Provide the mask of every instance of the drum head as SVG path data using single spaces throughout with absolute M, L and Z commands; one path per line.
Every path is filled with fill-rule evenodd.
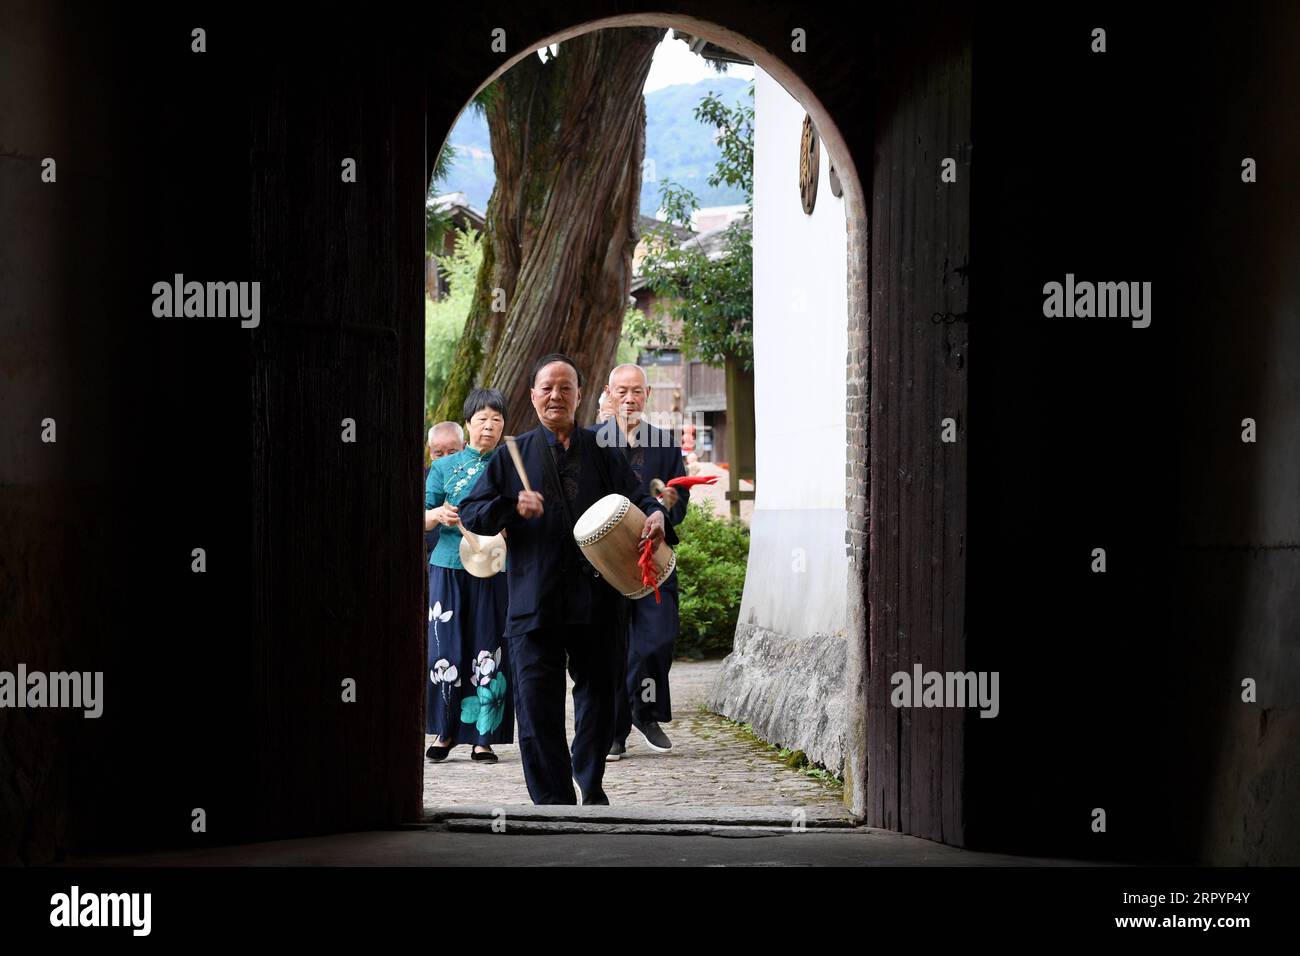
M 598 540 L 621 520 L 622 516 L 627 512 L 630 502 L 628 498 L 620 494 L 610 494 L 603 497 L 589 507 L 576 521 L 573 531 L 574 539 L 580 543 Z

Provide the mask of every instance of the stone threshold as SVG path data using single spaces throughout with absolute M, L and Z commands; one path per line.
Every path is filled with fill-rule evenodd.
M 540 806 L 520 805 L 470 805 L 428 808 L 418 828 L 435 828 L 461 831 L 490 829 L 494 822 L 504 819 L 510 832 L 641 832 L 694 834 L 711 832 L 720 828 L 760 828 L 768 832 L 790 832 L 800 825 L 806 829 L 856 829 L 860 822 L 846 809 L 822 806 L 796 807 L 788 806 L 680 807 Z

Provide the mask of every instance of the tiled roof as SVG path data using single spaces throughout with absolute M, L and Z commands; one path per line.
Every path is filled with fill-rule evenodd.
M 728 226 L 722 226 L 694 237 L 681 244 L 682 249 L 697 247 L 703 250 L 708 259 L 712 261 L 722 257 L 725 250 L 725 233 Z M 641 275 L 635 275 L 631 284 L 630 291 L 635 292 L 645 287 L 646 283 L 645 277 Z

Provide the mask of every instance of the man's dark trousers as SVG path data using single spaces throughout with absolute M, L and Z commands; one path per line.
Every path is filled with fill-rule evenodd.
M 578 781 L 584 805 L 609 804 L 603 786 L 605 760 L 613 740 L 616 695 L 621 696 L 618 679 L 622 675 L 619 657 L 622 645 L 616 622 L 617 612 L 614 600 L 605 599 L 593 607 L 592 622 L 533 630 L 509 638 L 515 679 L 515 716 L 521 757 L 529 795 L 535 804 L 576 804 L 572 779 Z M 574 682 L 575 734 L 570 755 L 565 727 L 565 659 Z
M 635 600 L 625 599 L 621 602 L 621 636 L 624 647 L 620 686 L 616 705 L 614 739 L 625 744 L 634 722 L 639 726 L 672 720 L 669 676 L 678 630 L 678 594 L 677 574 L 675 570 L 660 588 L 660 601 L 657 605 L 653 594 Z

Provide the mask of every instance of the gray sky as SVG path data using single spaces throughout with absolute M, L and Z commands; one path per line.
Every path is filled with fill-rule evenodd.
M 689 84 L 701 79 L 722 75 L 751 81 L 754 76 L 754 67 L 729 64 L 725 74 L 719 74 L 701 57 L 690 52 L 685 42 L 673 39 L 670 31 L 656 50 L 643 92 L 647 93 L 675 84 Z M 544 50 L 538 50 L 538 56 L 545 58 Z
M 701 79 L 720 75 L 703 58 L 691 53 L 684 41 L 671 39 L 671 32 L 656 50 L 644 90 L 648 93 L 666 86 L 694 82 Z M 752 81 L 754 74 L 754 67 L 729 64 L 725 75 Z

